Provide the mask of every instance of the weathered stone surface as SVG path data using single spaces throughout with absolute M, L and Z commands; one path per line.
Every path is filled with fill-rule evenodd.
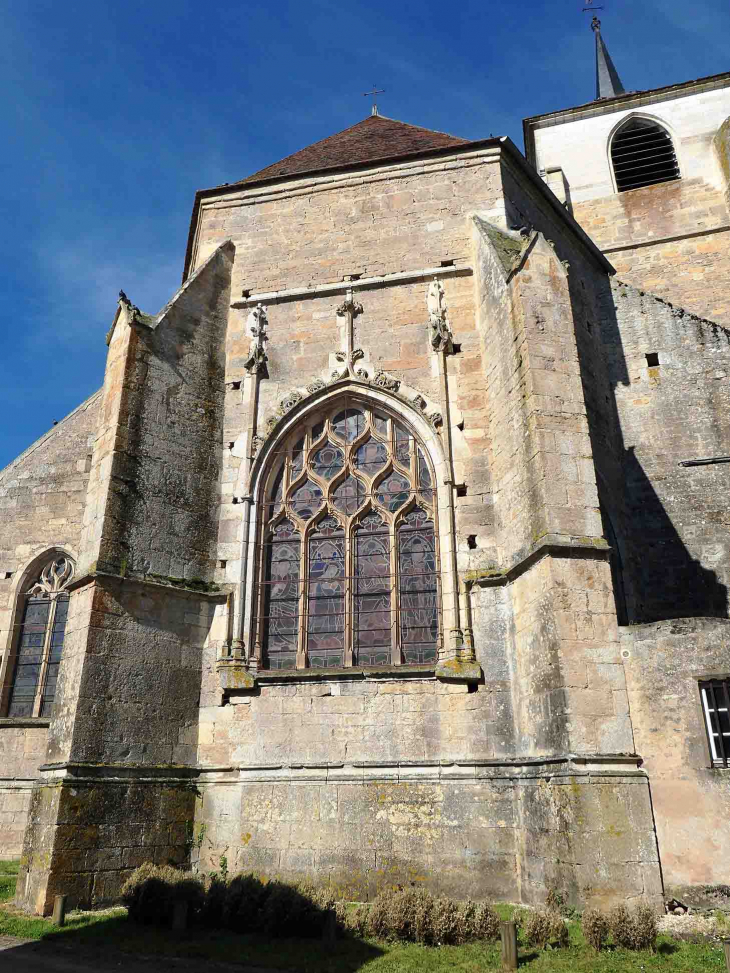
M 610 279 L 612 267 L 510 145 L 491 143 L 439 156 L 258 186 L 223 187 L 201 198 L 186 285 L 157 317 L 140 314 L 123 301 L 111 332 L 104 386 L 88 419 L 93 436 L 87 493 L 65 534 L 51 521 L 33 534 L 27 557 L 66 543 L 78 557 L 56 706 L 50 727 L 0 727 L 8 774 L 0 784 L 0 847 L 16 848 L 33 783 L 18 901 L 28 910 L 45 911 L 58 891 L 80 904 L 110 902 L 131 869 L 147 858 L 217 869 L 224 854 L 230 868 L 328 882 L 345 895 L 368 897 L 384 884 L 415 882 L 455 895 L 539 902 L 556 885 L 576 904 L 662 896 L 657 833 L 667 879 L 680 885 L 719 878 L 725 845 L 677 824 L 671 802 L 695 801 L 709 821 L 728 820 L 721 774 L 693 770 L 703 714 L 683 710 L 666 765 L 656 741 L 667 736 L 669 685 L 678 677 L 688 698 L 704 672 L 727 665 L 725 521 L 719 466 L 702 481 L 676 465 L 684 450 L 724 450 L 726 332 Z M 409 425 L 434 465 L 443 639 L 440 657 L 429 665 L 333 671 L 267 671 L 254 616 L 262 546 L 263 477 L 299 416 L 349 402 L 358 395 Z M 638 666 L 617 623 L 663 620 L 671 613 L 716 615 L 691 626 L 692 659 L 679 665 L 679 641 L 648 625 L 656 649 Z M 266 369 L 251 368 L 251 305 L 267 301 Z M 436 356 L 426 299 L 440 266 L 439 302 L 450 339 Z M 8 602 L 0 623 L 10 633 L 16 590 L 2 587 Z M 703 189 L 692 205 L 715 206 Z M 659 371 L 639 359 L 657 351 Z M 631 626 L 630 636 L 638 646 L 644 626 Z

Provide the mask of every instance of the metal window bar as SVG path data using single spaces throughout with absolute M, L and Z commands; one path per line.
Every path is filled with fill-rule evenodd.
M 712 680 L 701 684 L 702 700 L 711 757 L 713 764 L 728 768 L 730 757 L 730 680 Z M 717 690 L 721 690 L 724 703 L 724 708 L 718 704 Z M 728 725 L 727 731 L 723 727 L 722 713 Z
M 671 137 L 657 126 L 647 125 L 645 126 L 634 126 L 623 132 L 618 133 L 612 145 L 611 154 L 618 190 L 623 191 L 679 179 L 679 170 Z

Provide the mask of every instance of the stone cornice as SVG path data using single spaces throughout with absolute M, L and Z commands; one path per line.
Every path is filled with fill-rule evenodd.
M 466 265 L 419 269 L 347 281 L 342 281 L 269 292 L 253 294 L 247 298 L 233 302 L 230 306 L 235 309 L 242 309 L 254 306 L 258 303 L 276 304 L 308 297 L 321 297 L 344 294 L 349 290 L 356 292 L 368 289 L 399 285 L 428 280 L 434 277 L 440 278 L 469 276 L 473 275 L 473 267 Z
M 50 718 L 38 717 L 4 717 L 0 719 L 0 731 L 4 728 L 45 728 L 49 727 L 51 722 Z
M 512 582 L 544 557 L 569 558 L 606 561 L 610 558 L 611 548 L 603 538 L 595 538 L 591 544 L 572 541 L 559 535 L 548 534 L 538 542 L 532 550 L 515 561 L 511 566 L 504 569 L 486 569 L 460 572 L 466 585 L 484 587 L 498 587 Z
M 223 783 L 339 783 L 361 783 L 377 781 L 408 782 L 432 782 L 496 780 L 511 781 L 517 784 L 525 781 L 549 779 L 559 783 L 562 778 L 567 785 L 576 778 L 615 777 L 645 779 L 647 774 L 639 768 L 643 760 L 636 754 L 561 754 L 536 757 L 394 761 L 315 762 L 309 763 L 269 764 L 229 767 L 200 767 L 200 784 Z
M 183 596 L 206 598 L 216 600 L 225 600 L 228 594 L 228 588 L 223 588 L 213 591 L 188 587 L 183 583 L 174 583 L 185 579 L 174 579 L 166 580 L 161 578 L 157 579 L 151 576 L 122 575 L 112 571 L 92 570 L 74 579 L 65 590 L 72 591 L 93 582 L 97 579 L 109 579 L 120 583 L 135 584 L 174 592 Z

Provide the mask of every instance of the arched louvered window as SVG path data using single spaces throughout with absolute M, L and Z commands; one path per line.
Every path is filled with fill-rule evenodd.
M 642 118 L 633 118 L 628 121 L 616 132 L 611 145 L 611 154 L 618 192 L 621 192 L 679 179 L 680 173 L 671 137 L 667 131 L 658 124 Z
M 272 669 L 434 663 L 440 635 L 434 480 L 425 452 L 402 421 L 359 403 L 335 406 L 303 422 L 282 445 L 272 466 L 263 512 L 264 518 L 257 598 L 257 640 L 261 646 L 261 665 Z
M 22 618 L 16 644 L 13 673 L 9 696 L 8 717 L 44 717 L 51 716 L 64 640 L 69 600 L 67 588 L 74 575 L 74 565 L 70 558 L 57 554 L 44 568 L 22 595 Z

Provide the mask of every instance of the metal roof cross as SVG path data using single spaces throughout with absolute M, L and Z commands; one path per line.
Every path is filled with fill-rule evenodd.
M 374 90 L 363 93 L 363 96 L 373 96 L 373 103 L 371 113 L 371 115 L 376 116 L 379 114 L 376 102 L 376 96 L 381 93 L 385 93 L 385 89 L 377 89 L 375 84 L 372 89 Z

